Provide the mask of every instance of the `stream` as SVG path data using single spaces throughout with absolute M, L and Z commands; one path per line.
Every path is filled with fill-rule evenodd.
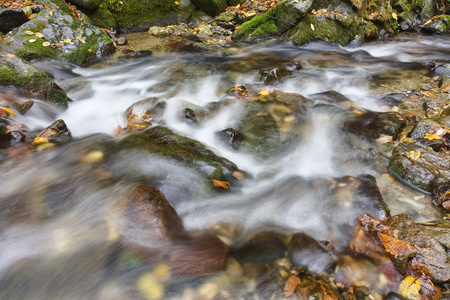
M 225 271 L 211 277 L 196 279 L 177 279 L 160 270 L 164 264 L 144 261 L 120 247 L 111 218 L 117 218 L 117 207 L 135 183 L 152 183 L 151 178 L 160 169 L 170 170 L 164 179 L 158 178 L 159 188 L 181 218 L 186 229 L 193 234 L 213 232 L 231 247 L 260 234 L 270 232 L 282 235 L 305 233 L 317 240 L 329 241 L 339 253 L 346 250 L 359 214 L 370 213 L 381 219 L 385 217 L 369 195 L 348 203 L 355 189 L 352 182 L 376 179 L 378 189 L 391 214 L 408 213 L 416 222 L 443 218 L 442 212 L 433 207 L 430 196 L 408 187 L 392 178 L 386 171 L 390 150 L 379 151 L 376 163 L 368 161 L 373 145 L 362 139 L 357 141 L 342 132 L 347 115 L 320 96 L 332 90 L 344 96 L 351 107 L 380 112 L 391 109 L 382 100 L 385 95 L 420 93 L 420 85 L 432 77 L 432 68 L 436 63 L 450 63 L 450 36 L 429 36 L 407 33 L 394 39 L 344 47 L 322 43 L 312 43 L 301 47 L 285 44 L 268 43 L 228 49 L 225 56 L 207 52 L 185 51 L 175 45 L 168 51 L 155 52 L 150 56 L 134 58 L 120 52 L 111 57 L 88 66 L 81 67 L 52 62 L 36 62 L 36 66 L 49 73 L 73 101 L 66 111 L 38 99 L 27 113 L 10 118 L 31 131 L 40 131 L 59 118 L 64 120 L 73 137 L 70 142 L 38 150 L 19 158 L 7 156 L 3 149 L 0 165 L 0 299 L 266 299 L 257 295 L 258 283 L 245 268 L 233 275 L 229 275 L 236 262 L 229 262 Z M 150 159 L 135 153 L 128 156 L 110 145 L 124 136 L 115 136 L 117 129 L 127 127 L 126 110 L 138 101 L 154 97 L 164 99 L 166 103 L 160 124 L 179 135 L 201 142 L 219 156 L 233 162 L 246 177 L 238 188 L 187 200 L 178 181 L 195 181 L 193 171 L 158 158 Z M 245 101 L 234 98 L 229 89 L 242 84 L 250 91 L 273 90 L 303 95 L 316 105 L 304 117 L 301 138 L 289 140 L 285 147 L 258 149 L 259 153 L 237 150 L 218 138 L 217 133 L 228 128 L 235 128 L 243 117 Z M 297 61 L 302 66 L 284 77 L 265 84 L 260 71 Z M 136 282 L 148 271 L 162 292 L 142 295 Z M 187 107 L 197 112 L 198 124 L 193 124 L 180 117 L 180 112 Z M 87 154 L 100 152 L 105 156 L 102 162 L 85 160 Z M 214 111 L 201 119 L 199 112 L 214 105 Z M 280 289 L 267 283 L 265 289 Z M 331 203 L 331 199 L 342 199 L 340 203 Z M 239 285 L 231 278 L 239 276 Z

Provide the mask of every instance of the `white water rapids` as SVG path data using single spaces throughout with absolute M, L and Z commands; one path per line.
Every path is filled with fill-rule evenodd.
M 381 97 L 380 86 L 374 78 L 397 72 L 409 72 L 423 77 L 430 76 L 430 64 L 450 62 L 450 36 L 405 36 L 393 40 L 344 47 L 317 43 L 301 47 L 289 45 L 255 45 L 236 50 L 223 57 L 208 53 L 191 53 L 171 52 L 138 59 L 111 59 L 86 67 L 75 67 L 47 62 L 36 64 L 51 74 L 73 101 L 65 111 L 37 100 L 31 110 L 13 120 L 24 124 L 31 130 L 43 129 L 56 119 L 63 119 L 75 139 L 93 137 L 75 148 L 65 147 L 64 164 L 46 152 L 24 159 L 23 165 L 2 163 L 0 203 L 4 211 L 11 210 L 25 195 L 40 205 L 47 186 L 60 186 L 54 197 L 57 207 L 62 206 L 64 213 L 34 219 L 2 220 L 0 235 L 0 299 L 119 299 L 130 290 L 117 283 L 128 283 L 126 277 L 137 270 L 120 269 L 103 281 L 113 248 L 109 243 L 107 226 L 99 216 L 109 209 L 99 202 L 120 195 L 127 186 L 127 177 L 119 178 L 112 187 L 95 189 L 77 184 L 95 175 L 77 167 L 77 156 L 92 149 L 119 126 L 126 126 L 125 112 L 134 102 L 151 97 L 160 97 L 167 101 L 163 124 L 176 132 L 205 144 L 218 155 L 228 159 L 254 178 L 239 193 L 208 198 L 198 202 L 177 203 L 175 207 L 186 228 L 194 231 L 212 227 L 218 224 L 234 224 L 242 231 L 239 238 L 270 230 L 288 233 L 305 232 L 320 240 L 332 240 L 339 249 L 345 247 L 356 216 L 366 212 L 365 204 L 337 211 L 326 202 L 327 194 L 316 184 L 309 184 L 296 179 L 330 178 L 371 174 L 384 185 L 385 180 L 340 138 L 343 116 L 326 109 L 314 111 L 310 118 L 308 135 L 287 154 L 280 158 L 263 160 L 227 147 L 216 137 L 216 132 L 235 126 L 242 116 L 242 105 L 228 106 L 196 128 L 179 119 L 179 112 L 186 101 L 201 107 L 222 100 L 227 90 L 241 84 L 259 89 L 264 87 L 311 97 L 319 93 L 333 90 L 347 97 L 357 106 L 376 111 L 383 110 L 377 101 Z M 430 201 L 420 193 L 409 190 L 397 199 L 386 199 L 394 213 L 415 211 L 418 220 L 432 219 L 435 215 L 425 213 L 425 204 L 415 200 Z M 259 70 L 276 65 L 280 61 L 299 61 L 303 68 L 279 82 L 266 86 L 259 77 Z M 64 206 L 63 199 L 72 201 L 68 210 Z M 337 224 L 351 224 L 345 228 L 336 229 Z

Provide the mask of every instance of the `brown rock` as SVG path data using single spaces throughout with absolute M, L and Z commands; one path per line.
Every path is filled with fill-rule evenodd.
M 228 252 L 228 246 L 222 242 L 219 238 L 214 235 L 207 235 L 177 243 L 170 258 L 170 264 L 172 272 L 177 276 L 200 277 L 213 274 L 220 270 L 224 267 Z

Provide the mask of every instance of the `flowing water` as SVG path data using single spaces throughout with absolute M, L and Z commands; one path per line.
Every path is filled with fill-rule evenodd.
M 298 47 L 287 44 L 263 44 L 230 49 L 225 57 L 209 53 L 170 51 L 134 60 L 120 55 L 87 67 L 76 67 L 48 62 L 36 64 L 52 75 L 74 101 L 66 111 L 37 100 L 30 111 L 13 119 L 31 130 L 40 130 L 56 119 L 64 119 L 75 141 L 53 149 L 46 149 L 16 159 L 3 157 L 0 176 L 2 191 L 0 195 L 0 299 L 140 299 L 135 289 L 137 277 L 156 266 L 132 260 L 119 253 L 108 216 L 138 176 L 131 178 L 122 172 L 120 162 L 112 162 L 116 179 L 97 184 L 104 170 L 79 161 L 81 156 L 96 150 L 108 151 L 103 148 L 105 141 L 114 140 L 113 133 L 117 126 L 126 127 L 125 110 L 137 101 L 151 97 L 158 97 L 167 100 L 163 124 L 175 132 L 205 144 L 217 154 L 230 160 L 251 177 L 239 192 L 207 197 L 198 201 L 176 201 L 178 191 L 161 189 L 183 220 L 185 228 L 194 232 L 221 226 L 235 231 L 224 238 L 230 245 L 260 232 L 273 231 L 285 234 L 304 232 L 319 240 L 330 240 L 339 251 L 345 248 L 358 215 L 372 211 L 374 205 L 364 200 L 360 203 L 338 207 L 326 201 L 330 198 L 328 187 L 334 178 L 367 174 L 375 176 L 380 190 L 392 213 L 406 212 L 421 221 L 440 217 L 439 213 L 431 206 L 429 197 L 405 187 L 363 159 L 364 151 L 352 146 L 341 135 L 344 115 L 328 108 L 316 109 L 309 114 L 306 136 L 282 156 L 273 155 L 264 159 L 226 147 L 216 136 L 216 132 L 235 126 L 242 116 L 242 104 L 226 105 L 199 126 L 192 126 L 178 117 L 186 102 L 201 107 L 224 100 L 230 88 L 242 84 L 260 91 L 263 87 L 302 95 L 312 99 L 319 93 L 333 90 L 349 98 L 355 106 L 376 111 L 385 109 L 378 100 L 385 94 L 396 92 L 410 93 L 431 77 L 431 65 L 450 61 L 450 36 L 406 35 L 393 40 L 344 47 L 319 43 Z M 299 62 L 303 68 L 275 83 L 265 86 L 258 71 L 292 61 Z M 181 297 L 183 289 L 172 282 L 160 279 L 166 286 L 165 297 Z M 140 161 L 136 155 L 137 173 L 147 174 L 146 167 L 157 166 L 159 162 Z M 180 167 L 177 172 L 188 179 L 192 174 Z M 236 290 L 248 291 L 248 286 L 235 286 Z

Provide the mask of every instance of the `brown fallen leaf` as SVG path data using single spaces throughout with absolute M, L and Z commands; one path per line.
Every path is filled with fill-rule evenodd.
M 230 185 L 230 183 L 225 181 L 218 181 L 220 180 L 211 179 L 211 180 L 213 183 L 215 187 L 220 187 L 226 189 L 228 189 Z
M 400 256 L 404 254 L 408 254 L 417 253 L 417 249 L 412 246 L 409 242 L 400 240 L 386 234 L 380 233 L 379 232 L 379 236 L 381 241 L 387 252 L 396 257 Z
M 283 291 L 283 297 L 286 298 L 292 297 L 296 288 L 301 282 L 300 278 L 294 275 L 291 275 L 287 280 L 286 284 Z

